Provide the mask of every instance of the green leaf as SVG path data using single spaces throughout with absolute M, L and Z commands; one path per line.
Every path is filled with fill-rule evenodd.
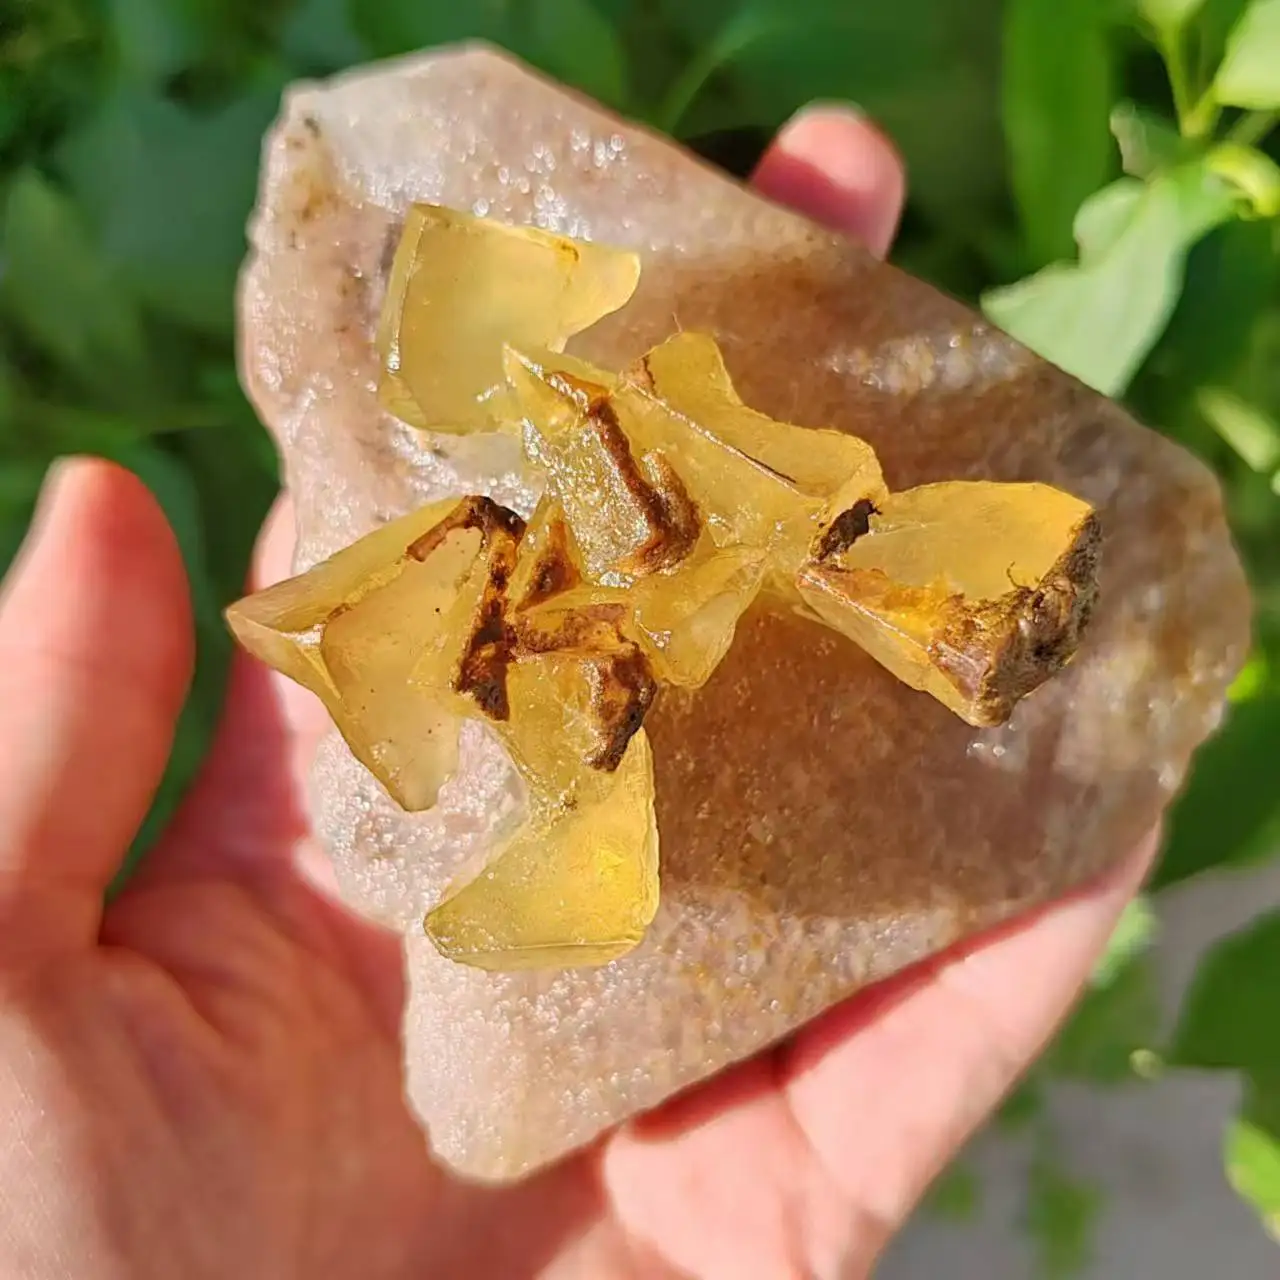
M 1207 86 L 1224 55 L 1229 37 L 1247 8 L 1251 0 L 1204 0 L 1197 12 L 1195 26 L 1195 43 L 1198 48 L 1197 70 L 1201 73 L 1199 79 Z
M 172 75 L 196 55 L 198 33 L 187 8 L 170 0 L 107 0 L 106 7 L 120 74 L 123 78 L 145 84 L 154 84 Z
M 427 3 L 422 0 L 382 0 L 378 3 L 366 3 L 362 0 L 347 0 L 348 16 L 357 36 L 375 57 L 387 57 L 466 39 L 490 39 L 500 42 L 511 21 L 511 4 L 506 0 L 472 0 L 466 4 Z
M 1110 129 L 1119 147 L 1122 166 L 1126 174 L 1146 179 L 1158 170 L 1170 168 L 1190 157 L 1191 146 L 1164 117 L 1127 101 L 1117 105 L 1110 115 Z
M 1027 1192 L 1027 1230 L 1036 1249 L 1040 1275 L 1047 1280 L 1066 1280 L 1080 1274 L 1091 1262 L 1097 1220 L 1101 1206 L 1101 1193 L 1094 1184 L 1071 1177 L 1051 1155 L 1040 1154 L 1032 1163 Z
M 252 547 L 276 488 L 275 475 L 258 464 L 258 437 L 266 434 L 256 423 L 251 432 L 230 425 L 220 432 L 188 434 L 113 450 L 115 459 L 135 471 L 152 489 L 174 529 L 189 575 L 197 632 L 197 660 L 194 678 L 178 726 L 174 746 L 158 795 L 114 885 L 113 893 L 125 882 L 163 830 L 202 765 L 219 719 L 232 648 L 221 614 L 223 607 L 242 591 Z
M 1280 911 L 1272 911 L 1214 945 L 1201 962 L 1183 1004 L 1178 1024 L 1165 1058 L 1174 1066 L 1274 1071 L 1280 1066 L 1280 1019 L 1277 1015 L 1277 977 L 1280 973 Z
M 1000 1105 L 995 1117 L 995 1123 L 1001 1129 L 1010 1134 L 1024 1133 L 1043 1116 L 1046 1104 L 1042 1086 L 1043 1072 L 1036 1068 L 1013 1088 Z
M 245 226 L 255 195 L 262 136 L 277 110 L 278 90 L 270 86 L 250 91 L 214 112 L 198 114 L 143 92 L 121 92 L 104 103 L 100 112 L 68 141 L 60 152 L 70 183 L 82 206 L 98 215 L 103 250 L 141 297 L 167 316 L 224 336 L 232 330 L 234 284 L 246 247 Z
M 1158 426 L 1213 460 L 1221 460 L 1214 433 L 1196 406 L 1196 394 L 1208 384 L 1227 388 L 1252 403 L 1267 404 L 1264 386 L 1253 387 L 1244 367 L 1257 344 L 1257 334 L 1280 285 L 1280 258 L 1275 251 L 1273 228 L 1264 221 L 1233 219 L 1206 236 L 1188 255 L 1183 293 L 1166 331 L 1148 359 L 1128 396 L 1140 419 Z M 1270 362 L 1261 353 L 1257 362 L 1261 370 Z
M 1256 147 L 1227 142 L 1214 147 L 1206 156 L 1205 163 L 1209 171 L 1234 187 L 1248 203 L 1250 213 L 1256 218 L 1271 218 L 1280 212 L 1280 166 L 1267 155 Z
M 977 1174 L 957 1158 L 932 1183 L 924 1199 L 922 1207 L 927 1214 L 951 1222 L 971 1222 L 980 1211 L 982 1202 L 982 1187 Z
M 7 571 L 23 540 L 32 517 L 46 468 L 43 463 L 12 460 L 0 464 L 0 576 Z
M 1169 335 L 1177 349 L 1169 354 L 1193 378 L 1188 387 L 1224 378 L 1250 344 L 1250 338 L 1280 285 L 1280 256 L 1276 252 L 1274 230 L 1263 223 L 1233 220 L 1211 233 L 1189 258 L 1186 286 Z
M 590 0 L 472 0 L 467 4 L 433 4 L 415 0 L 382 0 L 377 4 L 351 4 L 349 10 L 356 31 L 375 54 L 389 55 L 466 39 L 488 39 L 610 105 L 621 106 L 625 98 L 625 53 L 612 24 Z
M 1108 942 L 1105 952 L 1097 964 L 1091 978 L 1092 985 L 1097 988 L 1108 987 L 1125 973 L 1154 943 L 1158 929 L 1158 920 L 1149 900 L 1144 896 L 1138 896 L 1128 903 Z
M 613 26 L 589 0 L 537 0 L 529 15 L 528 55 L 561 80 L 573 84 L 607 105 L 621 106 L 627 98 L 625 53 Z
M 1213 94 L 1220 103 L 1251 109 L 1266 109 L 1280 107 L 1280 0 L 1253 0 L 1228 37 L 1225 55 L 1213 82 Z
M 1082 204 L 1073 222 L 1073 237 L 1077 244 L 1081 263 L 1087 265 L 1103 257 L 1128 228 L 1146 191 L 1145 185 L 1137 179 L 1125 177 L 1118 179 L 1095 193 Z
M 1271 1235 L 1280 1240 L 1280 1079 L 1273 1075 L 1265 1081 L 1255 1078 L 1248 1082 L 1245 1104 L 1240 1114 L 1228 1124 L 1224 1142 L 1224 1162 L 1227 1179 L 1235 1191 L 1252 1206 Z
M 1003 79 L 1003 116 L 1013 190 L 1031 259 L 1039 265 L 1070 254 L 1072 219 L 1079 205 L 1108 179 L 1113 165 L 1109 120 L 1114 96 L 1114 76 L 1108 17 L 1098 0 L 1081 0 L 1064 6 L 1059 0 L 1009 0 L 1005 8 Z
M 1173 33 L 1180 31 L 1203 4 L 1205 0 L 1138 0 L 1137 11 L 1159 31 Z
M 104 452 L 142 478 L 162 507 L 181 549 L 191 589 L 197 634 L 197 663 L 192 685 L 179 720 L 166 769 L 149 812 L 116 877 L 112 894 L 127 880 L 170 819 L 202 763 L 215 728 L 220 698 L 220 684 L 211 668 L 224 661 L 227 647 L 223 639 L 217 600 L 208 571 L 201 506 L 197 489 L 187 469 L 158 442 L 139 442 Z
M 1275 788 L 1276 760 L 1280 758 L 1280 696 L 1273 691 L 1231 707 L 1224 727 L 1199 750 L 1187 788 L 1175 803 L 1169 821 L 1169 834 L 1153 879 L 1153 888 L 1163 888 L 1214 867 L 1246 862 L 1260 853 L 1257 843 L 1280 813 L 1280 797 Z
M 144 377 L 147 368 L 146 347 L 137 308 L 116 274 L 107 265 L 69 198 L 32 168 L 20 172 L 10 184 L 3 210 L 3 273 L 0 277 L 0 306 L 9 319 L 67 371 L 115 402 L 128 398 L 130 387 Z
M 1080 265 L 1056 264 L 1025 280 L 985 295 L 982 306 L 990 318 L 1020 341 L 1102 393 L 1115 396 L 1123 391 L 1166 325 L 1180 293 L 1186 250 L 1211 227 L 1231 215 L 1232 201 L 1227 193 L 1198 166 L 1189 166 L 1151 181 L 1135 198 L 1131 183 L 1119 188 L 1100 216 L 1097 205 L 1077 228 L 1083 246 Z
M 1280 423 L 1258 406 L 1249 403 L 1231 390 L 1207 385 L 1199 390 L 1196 398 L 1199 409 L 1222 437 L 1250 467 L 1257 471 L 1270 473 L 1280 462 Z
M 1154 973 L 1147 957 L 1141 955 L 1126 962 L 1110 980 L 1089 990 L 1046 1054 L 1044 1066 L 1054 1076 L 1100 1084 L 1117 1084 L 1134 1078 L 1133 1055 L 1152 1046 L 1159 1033 L 1161 1011 Z
M 294 10 L 283 32 L 281 43 L 282 51 L 291 63 L 311 74 L 331 72 L 362 61 L 367 55 L 367 50 L 355 32 L 346 0 L 304 0 Z
M 1004 172 L 999 113 L 999 0 L 898 0 L 893 4 L 852 4 L 844 0 L 751 0 L 747 3 L 689 3 L 685 0 L 664 0 L 664 13 L 697 52 L 655 118 L 659 126 L 688 136 L 702 95 L 718 94 L 732 109 L 715 122 L 717 127 L 748 125 L 774 130 L 804 104 L 816 99 L 856 103 L 896 141 L 910 173 L 914 206 L 949 234 L 973 234 L 993 218 L 1004 197 Z

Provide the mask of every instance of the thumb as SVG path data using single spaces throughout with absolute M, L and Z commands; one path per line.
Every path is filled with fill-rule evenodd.
M 103 893 L 146 812 L 165 765 L 194 660 L 190 608 L 182 559 L 163 514 L 145 486 L 129 472 L 101 460 L 71 459 L 56 465 L 48 479 L 32 529 L 0 597 L 0 817 L 0 968 L 28 964 L 96 941 Z

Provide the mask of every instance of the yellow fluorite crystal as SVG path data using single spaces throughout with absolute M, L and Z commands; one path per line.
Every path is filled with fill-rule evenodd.
M 502 351 L 504 342 L 559 350 L 567 339 L 627 303 L 639 278 L 639 259 L 634 253 L 568 239 L 534 228 L 510 227 L 434 205 L 411 206 L 390 274 L 377 342 L 384 368 L 378 396 L 386 409 L 413 426 L 444 431 L 494 429 L 493 398 L 503 384 Z
M 851 638 L 902 681 L 930 693 L 972 725 L 995 725 L 1007 720 L 1015 703 L 1059 669 L 1072 655 L 1095 602 L 1099 525 L 1088 504 L 1050 486 L 975 481 L 931 484 L 894 494 L 847 531 L 848 541 L 834 539 L 824 558 L 805 567 L 799 578 L 801 594 L 823 620 Z
M 588 785 L 574 791 L 572 805 L 541 797 L 531 800 L 530 818 L 485 870 L 427 915 L 426 931 L 445 956 L 483 968 L 567 967 L 605 963 L 639 944 L 658 907 L 658 847 L 651 751 L 643 730 L 634 736 L 617 771 L 593 776 Z M 561 726 L 547 723 L 546 682 L 557 683 L 554 675 L 521 672 L 517 682 L 529 685 L 531 734 L 555 733 Z M 582 708 L 572 701 L 573 714 L 582 715 Z
M 1044 485 L 954 482 L 889 493 L 872 447 L 845 433 L 777 422 L 742 403 L 712 337 L 678 332 L 618 374 L 563 354 L 564 340 L 625 303 L 638 282 L 635 256 L 415 205 L 395 260 L 378 343 L 385 360 L 382 403 L 414 426 L 518 432 L 546 491 L 530 520 L 477 495 L 435 504 L 377 531 L 303 575 L 232 607 L 230 622 L 243 645 L 320 695 L 355 754 L 405 809 L 428 808 L 455 764 L 460 720 L 481 719 L 502 743 L 527 786 L 528 815 L 518 831 L 469 882 L 453 884 L 426 918 L 426 931 L 445 957 L 488 969 L 600 965 L 638 944 L 658 906 L 658 855 L 653 760 L 642 722 L 664 684 L 693 690 L 707 683 L 729 649 L 740 620 L 762 592 L 848 636 L 908 686 L 928 692 L 973 725 L 995 724 L 1072 655 L 1093 603 L 1098 528 L 1088 504 Z
M 239 601 L 227 614 L 237 640 L 256 656 L 318 695 L 353 752 L 405 810 L 421 810 L 434 805 L 439 787 L 455 769 L 458 719 L 432 697 L 415 694 L 407 682 L 410 673 L 430 647 L 457 647 L 460 641 L 445 630 L 445 615 L 481 549 L 481 531 L 459 529 L 425 562 L 413 552 L 417 542 L 458 505 L 448 499 L 394 521 L 305 573 Z

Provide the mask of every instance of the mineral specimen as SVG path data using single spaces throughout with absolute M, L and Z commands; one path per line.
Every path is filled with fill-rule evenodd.
M 707 679 L 673 648 L 667 686 L 646 718 L 662 864 L 661 900 L 641 943 L 620 958 L 587 967 L 496 972 L 447 958 L 437 944 L 481 957 L 489 942 L 438 919 L 434 941 L 421 925 L 457 885 L 520 872 L 488 856 L 527 824 L 539 801 L 495 728 L 468 717 L 457 739 L 456 769 L 429 749 L 401 762 L 423 808 L 408 814 L 336 733 L 316 759 L 312 810 L 350 903 L 403 932 L 411 992 L 404 1022 L 408 1093 L 440 1158 L 472 1177 L 512 1179 L 783 1035 L 847 994 L 957 939 L 1079 885 L 1115 863 L 1149 827 L 1183 778 L 1191 751 L 1213 727 L 1248 640 L 1248 599 L 1212 477 L 1198 462 L 932 290 L 496 54 L 473 48 L 395 64 L 294 91 L 270 143 L 241 301 L 245 385 L 279 442 L 298 513 L 300 573 L 426 506 L 480 493 L 531 522 L 525 536 L 548 548 L 562 535 L 514 434 L 456 434 L 494 406 L 444 387 L 405 391 L 438 430 L 426 433 L 380 403 L 378 323 L 409 207 L 429 203 L 637 252 L 642 270 L 632 298 L 578 301 L 516 347 L 544 370 L 556 353 L 661 388 L 664 359 L 635 364 L 678 331 L 713 335 L 732 383 L 678 343 L 670 359 L 702 361 L 701 393 L 719 405 L 717 434 L 758 428 L 751 412 L 868 441 L 892 495 L 835 529 L 805 593 L 811 607 L 859 611 L 857 643 L 760 593 Z M 930 486 L 962 480 L 1053 486 L 1094 509 L 1101 534 L 1099 601 L 1075 659 L 993 728 L 976 728 L 869 657 L 881 630 L 901 622 L 917 650 L 947 639 L 969 714 L 997 718 L 1039 661 L 1034 627 L 976 666 L 950 638 L 1033 600 L 1069 643 L 1081 603 L 1068 588 L 1097 534 L 1080 506 L 1065 565 L 1030 538 L 1011 564 L 998 565 L 908 531 L 900 501 L 930 519 Z M 751 589 L 752 561 L 699 567 L 709 602 Z M 502 933 L 505 883 L 491 883 L 484 933 Z M 922 585 L 937 568 L 959 575 L 945 600 Z M 992 510 L 979 483 L 969 505 L 976 521 L 1017 516 Z M 897 586 L 890 592 L 862 557 L 885 553 Z M 816 444 L 802 487 L 830 482 Z M 440 571 L 430 559 L 387 569 L 389 578 Z M 449 546 L 475 556 L 484 531 L 464 530 Z M 393 596 L 352 602 L 356 627 L 363 609 L 396 608 Z M 566 890 L 576 890 L 571 832 L 564 842 Z M 915 662 L 899 674 L 926 684 L 936 664 Z M 352 588 L 338 573 L 330 599 L 341 604 Z M 654 601 L 653 634 L 674 628 Z M 302 609 L 294 630 L 308 634 L 319 620 Z M 398 740 L 390 706 L 379 742 Z
M 911 686 L 931 692 L 973 725 L 1003 724 L 1016 703 L 1070 660 L 1095 601 L 1098 524 L 1087 503 L 1046 485 L 952 481 L 889 495 L 871 447 L 852 436 L 776 422 L 744 405 L 710 336 L 683 333 L 645 354 L 624 377 L 551 352 L 532 360 L 467 309 L 444 343 L 392 350 L 384 342 L 382 387 L 445 389 L 413 401 L 414 420 L 456 422 L 463 405 L 480 431 L 522 430 L 526 457 L 546 487 L 529 539 L 521 516 L 479 494 L 398 521 L 302 574 L 232 606 L 228 621 L 246 648 L 320 695 L 355 755 L 408 811 L 435 803 L 464 717 L 488 721 L 522 775 L 530 796 L 524 827 L 426 917 L 426 930 L 447 957 L 495 969 L 599 964 L 639 944 L 659 902 L 652 766 L 642 726 L 662 683 L 700 689 L 729 649 L 739 620 L 765 588 L 767 608 L 797 610 L 844 633 Z M 552 236 L 415 205 L 397 255 L 380 331 L 414 329 L 414 308 L 436 324 L 472 274 L 479 291 L 530 255 L 572 265 L 571 286 L 585 296 L 604 297 L 624 255 Z M 541 281 L 522 277 L 521 313 L 505 295 L 498 310 L 514 330 L 530 330 L 560 308 L 562 272 Z

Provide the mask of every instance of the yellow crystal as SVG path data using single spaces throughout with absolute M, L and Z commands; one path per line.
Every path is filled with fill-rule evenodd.
M 643 448 L 669 450 L 721 541 L 768 548 L 784 585 L 806 557 L 812 541 L 825 521 L 862 498 L 879 503 L 887 492 L 877 457 L 867 442 L 844 433 L 778 422 L 744 405 L 732 383 L 718 346 L 708 335 L 684 331 L 666 340 L 634 364 L 618 397 L 621 418 Z
M 617 772 L 601 776 L 609 781 L 573 807 L 532 813 L 528 822 L 488 868 L 427 915 L 426 930 L 444 956 L 479 967 L 500 970 L 601 964 L 626 953 L 640 942 L 658 906 L 658 836 L 653 804 L 652 757 L 643 730 L 634 737 Z
M 576 609 L 553 609 L 581 578 L 570 535 L 555 505 L 545 501 L 535 514 L 516 558 L 460 592 L 447 626 L 472 638 L 461 661 L 449 665 L 436 650 L 413 672 L 411 683 L 446 704 L 465 694 L 466 654 L 478 655 L 478 669 L 494 683 L 477 702 L 527 784 L 529 815 L 518 833 L 477 878 L 453 891 L 426 919 L 426 929 L 444 954 L 480 967 L 500 968 L 601 963 L 637 945 L 658 904 L 658 867 L 651 757 L 640 725 L 657 689 L 639 647 L 624 634 L 622 605 L 595 603 Z
M 988 726 L 1006 721 L 1015 703 L 1062 667 L 1073 653 L 1094 605 L 1099 528 L 1088 504 L 1048 485 L 977 482 L 942 482 L 893 494 L 879 510 L 854 512 L 842 538 L 837 538 L 798 576 L 801 595 L 823 621 L 850 637 L 904 683 L 932 694 L 969 723 Z
M 546 472 L 550 486 L 575 533 L 588 575 L 595 580 L 623 580 L 673 567 L 693 549 L 701 528 L 697 508 L 668 456 L 655 451 L 637 456 L 629 433 L 619 415 L 618 394 L 607 380 L 582 377 L 579 362 L 539 363 L 532 357 L 508 348 L 505 367 L 516 399 L 524 415 L 526 452 Z
M 228 623 L 242 647 L 318 695 L 353 752 L 405 810 L 421 810 L 434 805 L 439 787 L 455 769 L 458 719 L 432 697 L 414 694 L 407 686 L 408 675 L 430 648 L 455 649 L 460 639 L 445 628 L 445 616 L 480 552 L 482 534 L 477 529 L 458 529 L 426 560 L 414 552 L 420 540 L 458 506 L 456 499 L 434 504 L 386 525 L 307 572 L 239 601 L 227 611 Z
M 639 259 L 633 252 L 575 241 L 531 227 L 512 227 L 432 205 L 411 206 L 391 271 L 377 341 L 384 368 L 378 394 L 384 408 L 415 427 L 454 432 L 495 429 L 494 400 L 503 386 L 502 351 L 504 342 L 559 350 L 569 338 L 627 303 L 639 279 Z
M 711 336 L 679 332 L 618 374 L 563 354 L 566 339 L 626 302 L 638 282 L 636 256 L 424 206 L 413 207 L 394 263 L 378 342 L 385 361 L 381 402 L 412 425 L 450 430 L 517 430 L 547 489 L 529 523 L 485 497 L 450 498 L 378 530 L 307 573 L 233 606 L 228 617 L 240 643 L 320 696 L 355 754 L 405 809 L 428 808 L 456 763 L 459 722 L 479 718 L 500 740 L 526 784 L 528 818 L 478 876 L 452 887 L 424 924 L 442 954 L 491 970 L 601 964 L 638 944 L 658 905 L 658 855 L 653 764 L 643 722 L 662 685 L 697 688 L 710 678 L 730 647 L 739 621 L 762 591 L 842 632 L 908 685 L 926 691 L 972 724 L 995 724 L 1072 655 L 1093 603 L 1098 529 L 1088 504 L 1048 486 L 955 481 L 890 494 L 871 446 L 844 433 L 777 422 L 743 403 Z

